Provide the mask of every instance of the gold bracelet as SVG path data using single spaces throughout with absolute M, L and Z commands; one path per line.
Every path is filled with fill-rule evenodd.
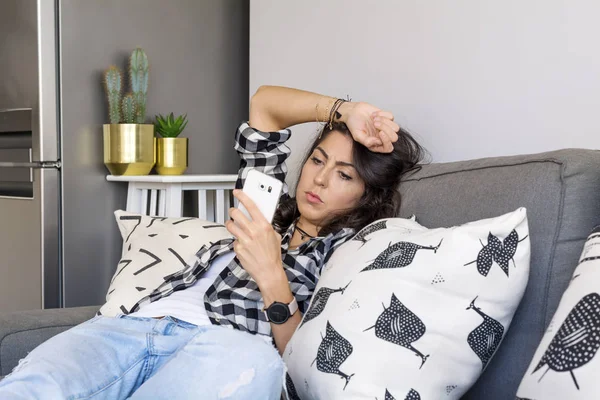
M 321 99 L 320 98 L 315 107 L 316 113 L 316 119 L 317 123 L 321 123 L 322 122 L 324 124 L 322 128 L 316 128 L 319 133 L 318 139 L 321 139 L 323 132 L 323 131 L 327 125 L 327 119 L 329 114 L 328 110 L 330 110 L 332 106 L 335 99 L 331 99 L 328 108 L 326 105 L 325 113 L 326 111 L 326 116 L 324 120 L 320 121 L 318 117 L 319 103 Z M 321 96 L 322 99 L 326 96 Z
M 316 122 L 319 123 L 320 123 L 318 116 L 319 110 L 319 104 L 320 98 L 316 103 L 315 108 Z
M 328 120 L 331 109 L 336 101 L 338 101 L 334 98 L 331 98 L 328 106 L 325 111 L 325 118 L 323 121 L 323 123 L 327 124 L 328 122 Z

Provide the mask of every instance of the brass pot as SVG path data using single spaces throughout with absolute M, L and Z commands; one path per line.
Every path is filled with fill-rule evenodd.
M 103 130 L 104 152 L 104 163 L 112 175 L 148 175 L 152 169 L 155 163 L 155 149 L 154 124 L 103 124 Z
M 157 138 L 156 155 L 156 170 L 159 175 L 180 175 L 184 173 L 188 166 L 188 138 Z

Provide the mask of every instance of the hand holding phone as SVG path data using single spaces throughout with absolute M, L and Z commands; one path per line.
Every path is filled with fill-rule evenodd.
M 242 191 L 252 200 L 268 222 L 271 224 L 277 207 L 283 186 L 282 182 L 275 178 L 253 169 L 251 169 L 247 174 Z M 238 207 L 246 216 L 248 219 L 253 220 L 245 206 L 241 202 Z
M 271 225 L 283 186 L 283 182 L 254 170 L 250 170 L 247 175 L 243 189 L 235 192 L 235 196 L 240 202 L 237 209 L 231 210 L 232 220 L 228 220 L 225 224 L 227 229 L 235 238 L 233 249 L 241 265 L 255 281 L 260 289 L 263 282 L 271 282 L 273 277 L 281 273 L 283 266 L 281 256 L 281 236 Z

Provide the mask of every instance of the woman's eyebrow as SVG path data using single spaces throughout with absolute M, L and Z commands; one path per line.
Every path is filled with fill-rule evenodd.
M 357 168 L 351 163 L 350 163 L 342 161 L 337 161 L 336 164 L 337 165 L 352 167 L 353 168 Z M 324 149 L 319 146 L 318 145 L 315 149 L 320 151 L 326 159 L 329 159 L 329 157 L 327 153 Z

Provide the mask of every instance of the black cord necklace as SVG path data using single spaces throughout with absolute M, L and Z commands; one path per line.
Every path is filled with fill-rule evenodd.
M 303 240 L 306 238 L 304 237 L 314 238 L 316 237 L 309 234 L 298 226 L 299 225 L 296 225 L 295 229 L 299 231 L 301 236 L 301 240 Z

